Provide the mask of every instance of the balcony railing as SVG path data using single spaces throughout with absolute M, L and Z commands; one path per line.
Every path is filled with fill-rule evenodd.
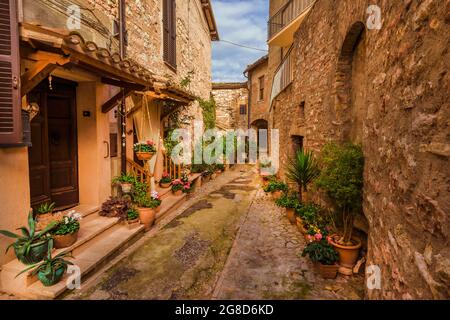
M 316 0 L 289 0 L 278 12 L 269 19 L 268 26 L 268 40 L 272 39 L 278 33 L 287 26 L 312 5 Z
M 293 47 L 291 47 L 286 55 L 275 73 L 273 80 L 272 87 L 270 103 L 270 108 L 272 105 L 272 103 L 275 98 L 292 83 L 293 79 L 293 73 L 292 51 Z

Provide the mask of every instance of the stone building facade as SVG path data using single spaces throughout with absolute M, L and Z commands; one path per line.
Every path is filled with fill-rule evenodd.
M 247 74 L 249 85 L 249 95 L 250 123 L 251 127 L 267 129 L 267 122 L 269 118 L 269 108 L 268 108 L 270 93 L 268 70 L 268 55 L 265 55 L 247 67 L 243 74 Z
M 292 141 L 280 144 L 282 168 L 290 154 L 293 138 L 301 136 L 305 148 L 318 153 L 327 141 L 353 141 L 362 145 L 365 158 L 363 211 L 368 224 L 368 241 L 367 264 L 379 266 L 381 271 L 381 289 L 366 290 L 367 298 L 375 299 L 448 299 L 450 295 L 450 266 L 449 231 L 450 197 L 449 187 L 450 169 L 449 163 L 450 153 L 449 126 L 450 53 L 449 49 L 450 19 L 448 2 L 436 0 L 375 1 L 359 0 L 317 0 L 295 34 L 292 47 L 293 81 L 274 100 L 270 107 L 269 126 L 280 130 L 280 141 Z M 368 28 L 372 23 L 367 13 L 369 6 L 375 4 L 381 9 L 381 29 Z M 280 61 L 280 47 L 271 46 L 269 56 L 269 75 L 273 73 Z M 271 1 L 271 17 L 280 7 L 280 1 Z M 284 170 L 280 170 L 280 176 L 284 177 Z
M 247 82 L 242 83 L 213 83 L 212 88 L 212 93 L 216 103 L 216 123 L 218 128 L 223 129 L 247 129 L 249 125 L 249 111 L 248 102 L 249 100 Z

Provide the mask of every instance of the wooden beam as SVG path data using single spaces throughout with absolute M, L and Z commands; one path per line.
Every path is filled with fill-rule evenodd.
M 118 80 L 106 77 L 102 77 L 101 80 L 102 83 L 115 86 L 117 87 L 126 88 L 138 91 L 144 90 L 145 88 L 144 86 L 140 84 L 132 83 L 120 80 Z
M 113 109 L 117 104 L 123 97 L 125 98 L 129 96 L 133 91 L 134 90 L 126 88 L 122 90 L 102 105 L 102 113 L 106 113 Z

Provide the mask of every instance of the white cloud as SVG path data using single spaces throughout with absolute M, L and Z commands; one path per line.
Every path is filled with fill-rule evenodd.
M 218 26 L 219 34 L 221 39 L 252 47 L 263 49 L 267 49 L 266 41 L 267 36 L 268 0 L 213 0 L 212 3 Z M 222 82 L 239 81 L 244 81 L 243 72 L 247 66 L 266 53 L 238 47 L 224 42 L 215 42 L 213 45 L 213 80 Z

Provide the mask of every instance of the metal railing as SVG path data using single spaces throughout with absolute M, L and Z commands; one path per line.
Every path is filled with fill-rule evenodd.
M 286 55 L 275 73 L 272 84 L 272 88 L 270 102 L 270 107 L 274 99 L 293 82 L 293 66 L 292 55 L 293 45 L 291 47 Z
M 272 39 L 272 38 L 288 25 L 296 18 L 310 7 L 316 0 L 289 0 L 286 4 L 281 7 L 278 12 L 271 17 L 268 22 L 268 40 Z

